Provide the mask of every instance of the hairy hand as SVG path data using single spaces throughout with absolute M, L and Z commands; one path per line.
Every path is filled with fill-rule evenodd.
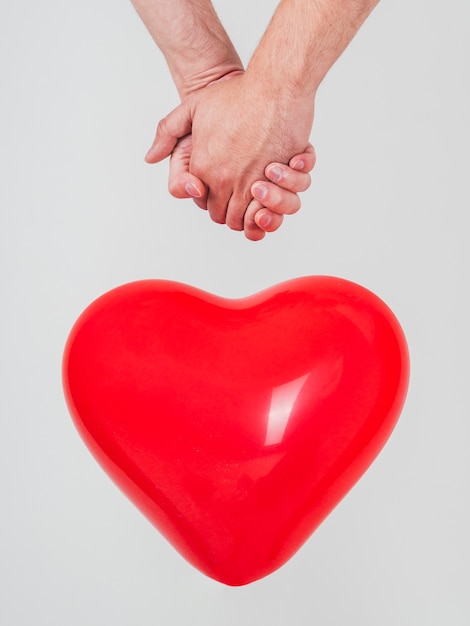
M 226 81 L 218 82 L 192 94 L 177 108 L 160 122 L 154 142 L 146 158 L 148 162 L 155 163 L 169 156 L 183 137 L 186 162 L 190 173 L 195 179 L 186 182 L 196 184 L 196 179 L 203 182 L 205 187 L 204 193 L 197 203 L 208 210 L 213 220 L 239 230 L 245 229 L 247 236 L 253 231 L 254 217 L 253 208 L 267 206 L 265 199 L 270 197 L 273 211 L 277 210 L 278 214 L 294 212 L 301 204 L 286 207 L 271 184 L 260 182 L 269 179 L 266 168 L 267 164 L 273 164 L 273 178 L 280 174 L 274 167 L 289 163 L 292 155 L 313 154 L 308 142 L 313 119 L 313 101 L 306 99 L 290 99 L 281 93 L 277 98 L 249 79 L 245 73 Z M 262 192 L 258 197 L 259 204 L 253 206 L 253 195 L 257 196 L 257 190 Z M 172 189 L 170 176 L 170 191 L 176 195 L 178 190 Z M 281 178 L 287 175 L 282 169 Z M 188 152 L 189 141 L 192 148 Z M 302 184 L 309 183 L 305 178 Z
M 284 215 L 289 215 L 298 211 L 301 205 L 298 193 L 304 191 L 310 186 L 311 180 L 310 173 L 314 166 L 316 158 L 313 146 L 309 144 L 305 152 L 294 156 L 287 165 L 279 163 L 270 163 L 265 169 L 264 174 L 267 180 L 259 180 L 252 185 L 251 192 L 263 196 L 262 202 L 253 198 L 248 206 L 244 218 L 244 231 L 247 238 L 253 241 L 257 241 L 263 238 L 267 232 L 275 232 L 282 224 Z M 207 189 L 203 183 L 188 170 L 192 151 L 192 136 L 188 135 L 177 142 L 170 158 L 170 168 L 168 186 L 170 194 L 176 198 L 192 198 L 200 208 L 207 209 Z

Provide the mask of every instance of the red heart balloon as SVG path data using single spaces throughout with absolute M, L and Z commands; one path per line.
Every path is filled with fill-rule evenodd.
M 65 350 L 63 371 L 65 395 L 77 428 L 96 459 L 116 483 L 186 559 L 210 577 L 230 585 L 243 585 L 267 575 L 286 563 L 370 465 L 390 435 L 404 403 L 410 367 L 404 335 L 394 315 L 377 296 L 355 283 L 332 277 L 304 277 L 287 282 L 241 300 L 224 299 L 182 284 L 157 279 L 133 283 L 111 290 L 89 306 L 74 325 Z

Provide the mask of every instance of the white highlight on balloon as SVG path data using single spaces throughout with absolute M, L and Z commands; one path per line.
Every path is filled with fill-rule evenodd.
M 272 394 L 265 441 L 264 445 L 268 446 L 277 444 L 281 442 L 294 405 L 296 400 L 310 374 L 307 374 L 303 376 L 277 387 L 272 390 Z

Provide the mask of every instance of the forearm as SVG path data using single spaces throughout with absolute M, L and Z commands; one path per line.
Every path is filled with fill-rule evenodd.
M 259 83 L 261 88 L 264 83 L 272 92 L 290 97 L 314 97 L 319 85 L 331 67 L 345 49 L 369 14 L 380 0 L 282 0 L 278 7 L 262 40 L 248 66 L 247 75 Z
M 241 61 L 220 21 L 217 16 L 210 0 L 131 0 L 135 8 L 153 39 L 164 55 L 179 93 L 182 98 L 224 75 L 243 68 Z

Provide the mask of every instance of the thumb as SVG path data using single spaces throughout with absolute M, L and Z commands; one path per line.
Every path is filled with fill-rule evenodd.
M 159 122 L 153 143 L 146 155 L 145 161 L 149 163 L 156 163 L 169 156 L 172 152 L 179 139 L 187 135 L 191 132 L 192 123 L 191 114 L 191 107 L 188 101 L 185 101 L 171 112 Z

